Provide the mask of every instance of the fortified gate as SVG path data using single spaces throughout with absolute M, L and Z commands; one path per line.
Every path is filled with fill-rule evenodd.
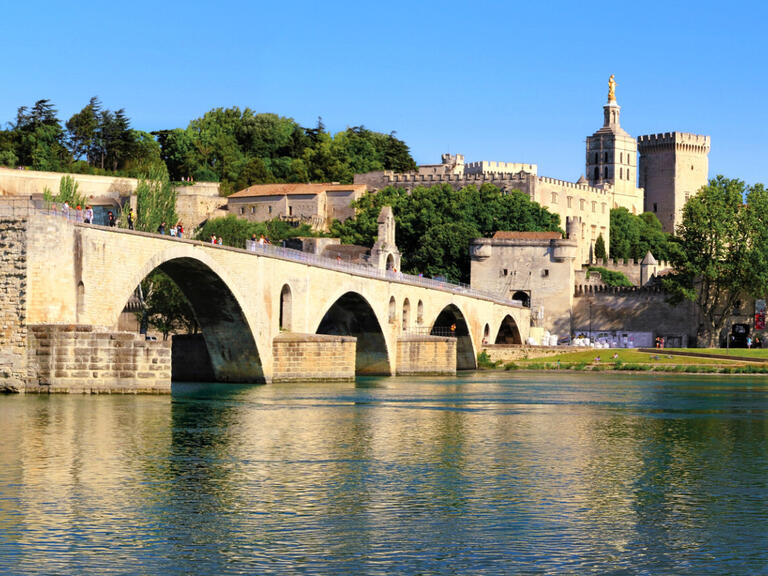
M 140 281 L 158 267 L 174 280 L 191 304 L 198 321 L 216 382 L 267 382 L 320 379 L 351 379 L 357 374 L 411 374 L 446 373 L 475 368 L 477 351 L 482 342 L 522 342 L 528 337 L 530 314 L 521 304 L 471 289 L 395 272 L 338 262 L 268 245 L 253 251 L 146 233 L 73 223 L 59 216 L 5 207 L 6 216 L 0 216 L 1 302 L 0 365 L 3 369 L 0 387 L 19 391 L 171 391 L 171 342 L 145 341 L 142 335 L 117 331 L 118 318 Z

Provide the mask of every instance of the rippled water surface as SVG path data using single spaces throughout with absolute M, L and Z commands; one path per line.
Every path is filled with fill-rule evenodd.
M 635 377 L 542 374 L 476 373 L 456 378 L 358 380 L 356 384 L 299 384 L 236 388 L 218 385 L 175 386 L 173 396 L 0 396 L 0 574 L 560 574 L 768 574 L 768 379 L 647 379 Z

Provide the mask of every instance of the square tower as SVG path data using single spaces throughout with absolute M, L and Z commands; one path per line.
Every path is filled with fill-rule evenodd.
M 639 163 L 639 185 L 645 189 L 645 199 L 644 210 L 656 214 L 660 221 L 665 232 L 673 233 L 682 220 L 682 209 L 688 198 L 708 183 L 708 153 L 710 149 L 710 137 L 688 133 L 673 132 L 639 136 L 637 141 L 640 154 Z

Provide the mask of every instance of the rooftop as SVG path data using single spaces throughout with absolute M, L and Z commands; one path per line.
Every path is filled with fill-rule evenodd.
M 365 192 L 367 189 L 366 185 L 353 184 L 321 183 L 279 183 L 275 184 L 268 184 L 254 185 L 230 195 L 229 198 L 242 198 L 266 196 L 299 195 L 316 195 L 324 192 L 345 191 L 353 191 L 361 193 Z

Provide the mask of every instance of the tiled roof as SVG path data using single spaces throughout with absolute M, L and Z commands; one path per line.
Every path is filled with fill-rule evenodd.
M 365 192 L 367 189 L 366 185 L 352 184 L 351 185 L 312 183 L 308 184 L 302 183 L 280 183 L 276 184 L 271 184 L 255 185 L 230 195 L 229 198 L 241 198 L 267 196 L 298 195 L 315 195 L 323 192 L 342 191 L 348 191 Z
M 494 239 L 509 240 L 542 240 L 561 239 L 562 235 L 558 232 L 544 231 L 496 231 L 493 237 Z

